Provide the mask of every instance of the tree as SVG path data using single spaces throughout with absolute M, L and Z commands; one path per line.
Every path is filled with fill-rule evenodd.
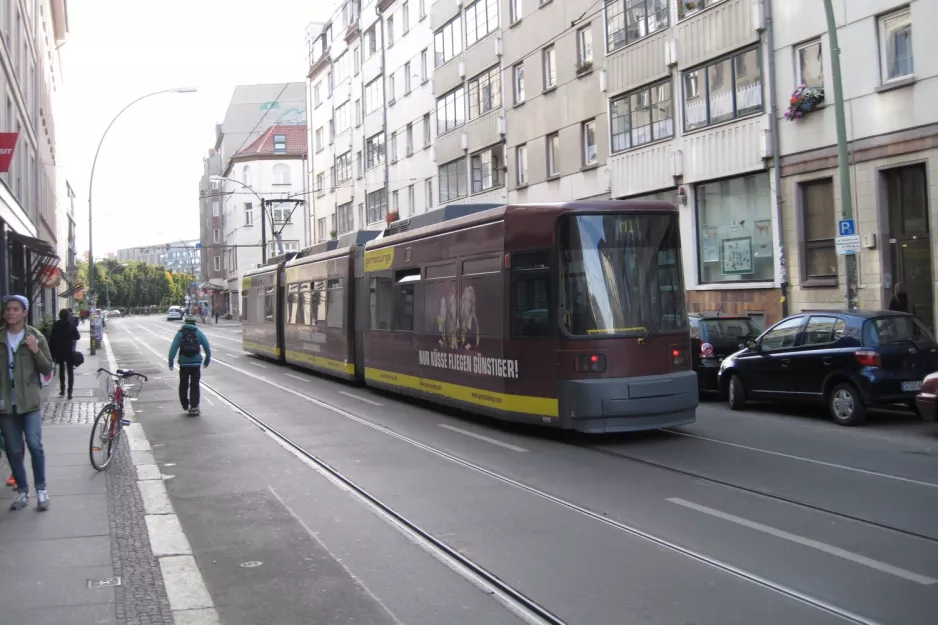
M 167 306 L 175 304 L 182 304 L 195 277 L 187 273 L 174 273 L 162 267 L 136 262 L 122 262 L 112 259 L 108 259 L 95 264 L 95 287 L 98 294 L 97 302 L 102 306 L 109 302 L 111 307 L 126 308 L 149 306 Z M 88 263 L 79 262 L 78 274 L 80 280 L 87 285 Z M 82 305 L 88 305 L 83 300 Z

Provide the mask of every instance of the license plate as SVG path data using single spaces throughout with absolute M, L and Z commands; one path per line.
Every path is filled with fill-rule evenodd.
M 923 385 L 922 381 L 909 381 L 907 382 L 902 382 L 901 387 L 902 391 L 920 391 Z

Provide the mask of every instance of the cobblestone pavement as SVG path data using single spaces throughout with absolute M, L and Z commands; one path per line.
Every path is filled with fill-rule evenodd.
M 127 437 L 122 435 L 119 448 L 107 470 L 107 492 L 113 574 L 121 577 L 122 585 L 116 587 L 116 616 L 118 625 L 173 625 L 174 621 L 157 558 L 153 555 L 149 541 L 142 499 L 136 484 L 136 471 L 131 459 Z
M 67 425 L 86 424 L 91 425 L 99 411 L 107 404 L 103 402 L 87 401 L 50 401 L 43 404 L 42 425 Z

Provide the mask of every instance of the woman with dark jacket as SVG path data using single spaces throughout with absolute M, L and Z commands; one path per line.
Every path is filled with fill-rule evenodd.
M 75 349 L 75 341 L 80 340 L 80 333 L 70 319 L 70 312 L 66 309 L 62 309 L 59 314 L 59 319 L 53 324 L 49 344 L 51 354 L 59 368 L 60 396 L 66 396 L 66 370 L 68 385 L 68 400 L 72 399 L 74 376 L 73 353 Z
M 894 285 L 894 294 L 889 306 L 889 311 L 894 311 L 905 312 L 915 314 L 915 309 L 909 300 L 909 298 L 904 283 L 899 282 Z

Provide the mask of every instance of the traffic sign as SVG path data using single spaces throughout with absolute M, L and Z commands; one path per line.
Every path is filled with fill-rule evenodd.
M 839 255 L 852 255 L 860 253 L 861 249 L 860 235 L 855 235 L 839 236 L 835 238 L 836 254 Z
M 840 220 L 838 223 L 838 233 L 841 237 L 845 236 L 849 236 L 856 235 L 855 222 L 852 218 L 849 220 Z

